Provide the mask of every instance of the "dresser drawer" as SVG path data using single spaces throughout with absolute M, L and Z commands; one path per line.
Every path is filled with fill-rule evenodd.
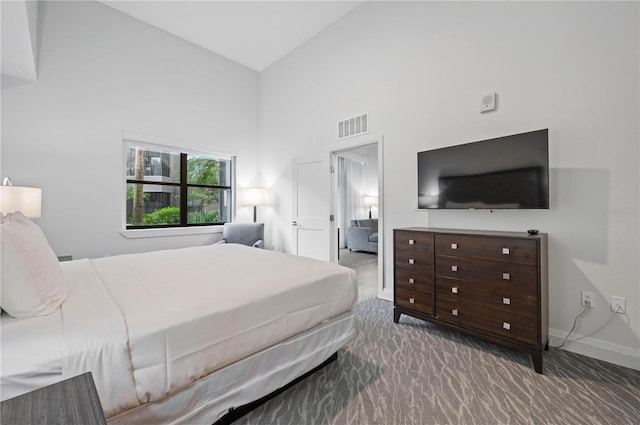
M 417 273 L 426 273 L 433 274 L 433 256 L 426 255 L 422 253 L 414 253 L 403 251 L 396 251 L 394 261 L 395 269 L 397 270 L 401 269 Z
M 471 325 L 479 330 L 483 330 L 489 333 L 529 344 L 538 344 L 537 321 L 521 315 L 487 309 L 477 311 L 475 317 L 468 317 L 464 314 L 461 323 L 463 325 Z
M 460 317 L 459 301 L 457 299 L 443 298 L 439 298 L 436 294 L 435 312 L 435 316 L 440 320 L 452 323 L 459 323 Z
M 433 244 L 433 233 L 425 232 L 408 231 L 396 230 L 394 233 L 395 250 L 411 253 L 421 253 L 432 258 L 434 249 Z
M 433 295 L 398 287 L 396 287 L 394 296 L 395 298 L 395 304 L 405 308 L 414 310 L 431 315 L 433 314 Z
M 536 290 L 538 273 L 536 266 L 508 263 L 496 262 L 456 257 L 442 256 L 437 256 L 435 260 L 435 272 L 437 276 L 443 276 L 471 281 L 487 285 L 504 284 L 526 290 Z
M 488 237 L 483 237 L 449 234 L 435 234 L 435 255 L 452 256 L 510 263 L 523 264 L 537 266 L 537 240 L 533 239 L 529 240 L 514 238 Z
M 442 299 L 438 298 L 436 306 L 436 315 L 438 319 L 461 326 L 488 333 L 493 335 L 515 340 L 529 344 L 538 344 L 537 320 L 525 316 L 474 305 L 462 305 L 454 300 Z
M 472 282 L 438 276 L 436 279 L 436 297 L 438 300 L 443 299 L 447 299 L 455 301 L 461 306 L 472 305 L 489 308 L 502 311 L 513 314 L 523 315 L 532 320 L 537 319 L 537 311 L 538 305 L 536 289 L 535 287 L 525 291 L 509 286 L 489 286 Z
M 433 292 L 434 281 L 431 273 L 420 273 L 413 271 L 400 269 L 396 268 L 395 271 L 394 281 L 396 286 L 427 293 L 432 294 Z

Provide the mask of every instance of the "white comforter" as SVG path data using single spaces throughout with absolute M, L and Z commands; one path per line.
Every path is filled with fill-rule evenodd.
M 69 377 L 91 369 L 107 418 L 148 401 L 159 400 L 183 388 L 201 377 L 351 309 L 358 296 L 354 271 L 334 264 L 232 244 L 206 246 L 63 263 L 67 280 L 69 296 L 62 309 L 63 333 L 63 374 Z

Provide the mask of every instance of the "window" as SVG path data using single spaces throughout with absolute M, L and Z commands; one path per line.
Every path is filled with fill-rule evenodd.
M 233 161 L 231 157 L 209 153 L 193 152 L 183 152 L 179 149 L 125 140 L 126 200 L 126 229 L 138 229 L 216 225 L 231 221 L 232 209 L 232 174 Z

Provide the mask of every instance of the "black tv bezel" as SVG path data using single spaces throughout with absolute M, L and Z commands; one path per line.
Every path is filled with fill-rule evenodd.
M 464 143 L 432 149 L 417 152 L 416 158 L 417 160 L 417 191 L 418 199 L 416 203 L 418 210 L 426 211 L 461 210 L 546 210 L 550 209 L 549 151 L 549 128 L 541 129 L 512 134 Z M 426 207 L 420 205 L 420 154 L 445 150 L 452 150 L 467 146 L 481 144 L 487 142 L 494 142 L 503 139 L 508 139 L 539 132 L 545 132 L 546 150 L 546 162 L 544 166 L 544 180 L 547 184 L 544 187 L 544 205 L 538 206 L 526 206 L 506 207 L 498 205 L 494 206 L 489 205 L 485 206 L 465 207 L 440 207 L 442 206 Z

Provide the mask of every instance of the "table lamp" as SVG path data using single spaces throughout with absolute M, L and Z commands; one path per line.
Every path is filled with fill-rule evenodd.
M 10 178 L 6 177 L 0 187 L 0 212 L 3 214 L 19 211 L 27 217 L 32 219 L 41 217 L 41 199 L 42 189 L 22 186 L 14 186 Z
M 378 197 L 376 196 L 365 196 L 364 199 L 364 205 L 369 208 L 369 217 L 371 220 L 372 216 L 372 207 L 377 207 L 378 205 Z

